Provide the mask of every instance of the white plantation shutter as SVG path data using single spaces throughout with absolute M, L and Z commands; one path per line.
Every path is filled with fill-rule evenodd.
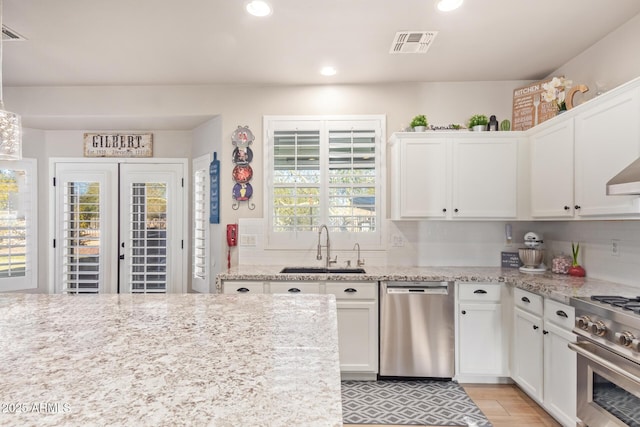
M 37 288 L 37 254 L 36 250 L 37 232 L 37 164 L 35 159 L 24 159 L 20 161 L 0 161 L 0 291 L 11 291 L 31 289 Z
M 372 246 L 381 246 L 381 223 L 383 204 L 382 186 L 384 149 L 382 141 L 384 118 L 380 116 L 370 117 L 340 118 L 293 118 L 265 117 L 265 128 L 268 144 L 265 165 L 267 183 L 265 187 L 268 223 L 268 246 L 275 248 L 308 248 L 311 240 L 316 239 L 319 226 L 326 223 L 331 233 L 331 241 L 352 245 L 355 241 Z

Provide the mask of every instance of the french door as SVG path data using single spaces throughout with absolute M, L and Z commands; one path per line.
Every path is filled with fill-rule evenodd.
M 54 234 L 54 284 L 56 293 L 166 293 L 185 292 L 184 270 L 184 191 L 183 186 L 184 166 L 180 163 L 155 164 L 149 163 L 78 163 L 56 162 L 54 168 L 55 217 Z

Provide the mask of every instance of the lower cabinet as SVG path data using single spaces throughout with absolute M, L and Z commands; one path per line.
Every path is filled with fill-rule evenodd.
M 576 354 L 568 348 L 568 342 L 575 341 L 575 337 L 571 332 L 575 316 L 573 307 L 518 289 L 514 290 L 514 341 L 512 363 L 512 378 L 527 394 L 543 406 L 545 410 L 563 425 L 574 427 L 576 423 Z
M 456 379 L 461 382 L 501 382 L 501 378 L 508 377 L 507 362 L 508 358 L 503 308 L 501 301 L 502 285 L 498 283 L 459 283 L 458 286 L 456 360 Z
M 222 293 L 227 294 L 300 294 L 319 293 L 334 294 L 336 298 L 340 365 L 343 378 L 368 380 L 376 379 L 378 371 L 378 282 L 313 282 L 275 281 L 270 282 L 225 280 L 222 284 Z

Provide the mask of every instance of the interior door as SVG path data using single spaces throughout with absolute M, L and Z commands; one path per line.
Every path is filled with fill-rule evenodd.
M 186 290 L 183 275 L 183 168 L 183 164 L 119 163 L 62 163 L 55 163 L 55 180 L 54 281 L 55 293 L 151 293 L 182 292 Z

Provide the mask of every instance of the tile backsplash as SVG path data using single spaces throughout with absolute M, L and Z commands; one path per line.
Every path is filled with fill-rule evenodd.
M 372 251 L 362 247 L 362 256 L 368 265 L 425 266 L 500 266 L 500 252 L 505 251 L 514 251 L 523 246 L 523 235 L 530 230 L 543 235 L 546 265 L 550 267 L 552 256 L 563 253 L 571 256 L 571 242 L 579 242 L 581 246 L 579 261 L 587 271 L 587 276 L 640 287 L 640 221 L 558 221 L 548 222 L 514 221 L 386 221 L 387 249 Z M 264 219 L 240 219 L 239 263 L 245 265 L 321 265 L 322 261 L 316 261 L 316 246 L 313 242 L 307 250 L 272 250 L 264 248 Z M 355 266 L 356 255 L 352 249 L 344 250 L 336 246 L 331 252 L 337 254 L 340 267 L 348 259 Z M 509 246 L 506 241 L 505 226 L 511 223 L 513 240 Z M 612 254 L 612 240 L 617 244 L 618 254 Z

